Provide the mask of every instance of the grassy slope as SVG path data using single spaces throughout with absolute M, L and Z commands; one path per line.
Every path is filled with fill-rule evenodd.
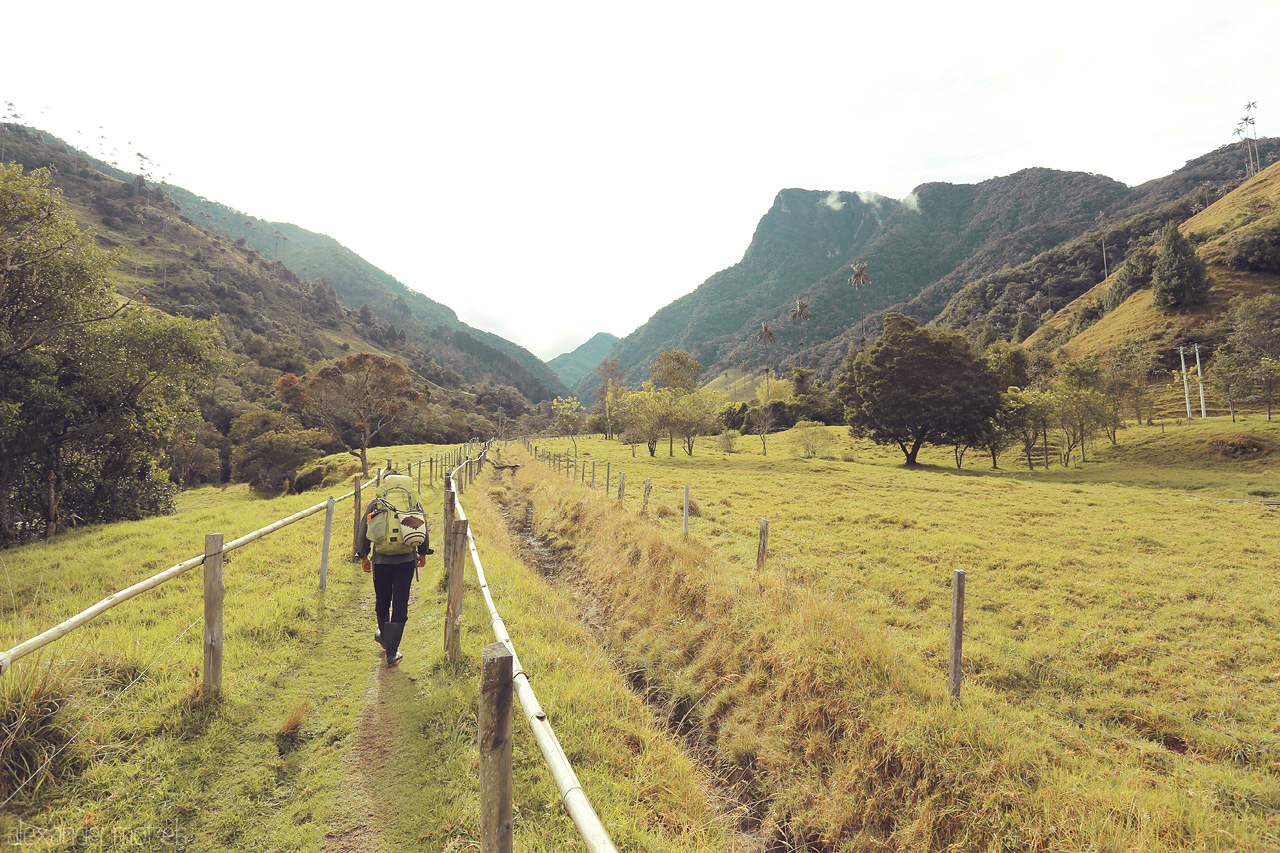
M 480 647 L 492 640 L 473 580 L 467 588 L 463 647 L 466 663 L 456 671 L 440 661 L 444 602 L 437 556 L 424 569 L 405 642 L 406 663 L 391 673 L 381 666 L 372 643 L 368 577 L 343 558 L 351 521 L 348 501 L 336 524 L 328 592 L 318 596 L 315 577 L 323 514 L 231 554 L 227 565 L 225 703 L 201 704 L 197 688 L 201 651 L 199 569 L 119 607 L 53 646 L 50 655 L 22 660 L 2 686 L 21 685 L 47 671 L 72 697 L 59 716 L 61 729 L 82 732 L 67 753 L 78 771 L 19 796 L 0 816 L 0 834 L 25 831 L 33 849 L 112 849 L 124 839 L 190 850 L 469 850 L 477 841 L 478 783 L 475 765 L 475 691 Z M 650 713 L 618 683 L 577 622 L 574 610 L 513 558 L 499 518 L 482 506 L 472 511 L 487 566 L 527 668 L 537 674 L 537 689 L 585 785 L 623 849 L 676 850 L 726 849 L 725 827 L 684 758 L 658 735 Z M 319 501 L 325 492 L 265 501 L 235 488 L 186 493 L 176 516 L 78 531 L 55 541 L 0 553 L 7 586 L 0 612 L 0 637 L 14 644 L 125 586 L 199 552 L 205 531 L 223 530 L 229 539 Z M 525 726 L 517 719 L 516 825 L 519 850 L 560 850 L 575 834 Z M 395 458 L 422 458 L 434 448 L 397 449 Z M 291 716 L 300 719 L 293 736 L 280 736 Z M 139 673 L 139 682 L 92 722 Z M 439 492 L 428 507 L 438 523 Z
M 724 762 L 758 778 L 779 838 L 829 849 L 939 849 L 955 842 L 962 849 L 1255 849 L 1278 843 L 1280 819 L 1216 785 L 1280 809 L 1276 617 L 1280 596 L 1269 546 L 1276 510 L 1228 500 L 1274 489 L 1276 457 L 1230 461 L 1209 451 L 1207 441 L 1247 430 L 1280 447 L 1276 426 L 1211 419 L 1165 432 L 1152 428 L 1123 432 L 1121 449 L 1098 453 L 1105 461 L 1063 471 L 987 473 L 979 459 L 962 473 L 943 467 L 903 470 L 900 457 L 841 437 L 830 459 L 797 460 L 783 436 L 772 439 L 768 458 L 747 438 L 731 458 L 705 447 L 694 457 L 631 457 L 624 446 L 578 440 L 600 479 L 626 471 L 630 510 L 638 509 L 643 478 L 654 478 L 653 523 L 565 487 L 554 474 L 531 476 L 526 487 L 547 536 L 573 552 L 609 603 L 611 655 L 691 720 Z M 964 711 L 945 701 L 944 685 L 950 575 L 964 568 L 970 594 Z M 679 523 L 680 487 L 688 483 L 695 499 L 694 545 L 685 549 L 668 541 Z M 769 517 L 771 562 L 763 578 L 753 572 L 757 524 Z
M 1275 164 L 1181 225 L 1183 233 L 1200 238 L 1199 254 L 1208 261 L 1213 284 L 1206 303 L 1183 312 L 1167 313 L 1152 308 L 1150 288 L 1133 293 L 1122 305 L 1063 344 L 1063 353 L 1072 359 L 1103 352 L 1132 341 L 1148 341 L 1158 348 L 1166 350 L 1202 334 L 1203 330 L 1224 314 L 1231 299 L 1238 295 L 1251 296 L 1280 290 L 1280 276 L 1231 270 L 1220 262 L 1225 245 L 1239 230 L 1245 229 L 1280 204 L 1280 164 Z M 1028 344 L 1051 340 L 1076 324 L 1077 318 L 1089 304 L 1100 303 L 1115 274 L 1058 312 L 1029 338 Z

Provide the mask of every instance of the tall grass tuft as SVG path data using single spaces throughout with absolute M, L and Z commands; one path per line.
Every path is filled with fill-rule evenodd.
M 85 749 L 73 741 L 79 721 L 71 718 L 71 711 L 67 708 L 71 695 L 64 678 L 33 660 L 18 665 L 0 681 L 0 800 L 16 796 L 27 800 L 47 782 L 80 772 L 86 761 Z

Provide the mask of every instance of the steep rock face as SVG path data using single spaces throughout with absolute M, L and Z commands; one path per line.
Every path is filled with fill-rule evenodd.
M 795 294 L 859 256 L 876 234 L 884 218 L 900 203 L 877 195 L 788 189 L 778 193 L 770 210 L 763 216 L 741 261 L 707 279 L 699 288 L 658 311 L 648 322 L 614 346 L 607 357 L 618 359 L 630 383 L 635 384 L 648 376 L 649 365 L 660 352 L 675 349 L 689 350 L 708 370 L 733 361 L 733 342 L 794 305 Z M 575 389 L 582 393 L 589 390 L 580 382 Z
M 802 363 L 828 376 L 835 371 L 865 318 L 867 336 L 874 335 L 885 310 L 916 300 L 935 288 L 910 311 L 924 322 L 936 315 L 965 280 L 1030 257 L 1086 229 L 1100 211 L 1111 211 L 1131 198 L 1128 187 L 1104 176 L 1044 169 L 1030 169 L 973 185 L 923 184 L 901 202 L 871 193 L 828 192 L 791 189 L 780 192 L 760 223 L 741 262 L 709 278 L 695 290 L 662 309 L 611 351 L 633 383 L 645 377 L 654 356 L 667 349 L 690 350 L 709 373 L 737 366 L 756 369 Z M 847 282 L 853 262 L 865 260 L 873 280 L 860 297 Z M 767 349 L 754 340 L 762 322 L 772 325 L 778 342 Z M 807 301 L 812 319 L 802 324 L 788 318 L 798 299 Z

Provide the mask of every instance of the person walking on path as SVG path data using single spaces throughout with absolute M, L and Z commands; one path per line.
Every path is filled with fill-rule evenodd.
M 370 518 L 379 512 L 385 512 L 388 499 L 394 499 L 393 492 L 405 491 L 409 493 L 411 504 L 421 508 L 421 500 L 412 486 L 412 478 L 393 471 L 384 474 L 377 496 L 369 501 L 360 518 L 357 540 L 357 554 L 361 557 L 363 571 L 372 572 L 375 592 L 375 615 L 378 627 L 373 637 L 385 650 L 388 667 L 396 666 L 403 658 L 399 648 L 407 619 L 410 590 L 416 569 L 424 566 L 427 555 L 433 553 L 423 524 L 423 539 L 415 549 L 399 553 L 383 553 L 369 537 Z M 403 549 L 387 548 L 393 552 Z

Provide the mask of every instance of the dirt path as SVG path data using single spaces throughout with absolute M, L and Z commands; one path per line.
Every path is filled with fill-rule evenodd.
M 386 666 L 384 657 L 379 656 L 369 672 L 363 697 L 363 711 L 357 727 L 355 739 L 347 757 L 349 786 L 344 793 L 344 809 L 332 819 L 332 828 L 326 837 L 322 849 L 323 853 L 375 853 L 384 849 L 382 829 L 389 805 L 378 793 L 377 781 L 391 771 L 391 761 L 395 752 L 397 727 L 394 706 L 387 696 L 397 672 Z M 371 588 L 358 604 L 363 612 L 373 608 L 373 592 Z M 415 583 L 411 589 L 410 610 L 417 604 L 419 583 Z M 369 643 L 373 642 L 370 630 Z

